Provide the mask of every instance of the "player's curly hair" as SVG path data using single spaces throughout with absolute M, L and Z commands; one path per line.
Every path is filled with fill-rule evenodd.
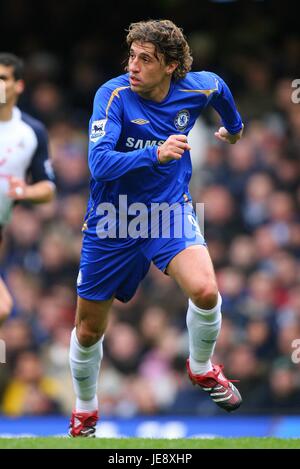
M 190 71 L 193 59 L 191 55 L 190 48 L 184 35 L 181 29 L 175 25 L 171 20 L 149 20 L 147 21 L 142 21 L 130 24 L 126 40 L 127 44 L 129 48 L 134 41 L 141 42 L 151 42 L 155 47 L 156 54 L 160 53 L 164 56 L 166 65 L 172 62 L 177 62 L 178 66 L 173 73 L 173 79 L 176 80 L 183 78 Z

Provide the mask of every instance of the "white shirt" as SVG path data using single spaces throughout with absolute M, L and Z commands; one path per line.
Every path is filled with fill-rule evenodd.
M 39 180 L 53 180 L 49 166 L 47 143 L 47 136 L 43 125 L 38 121 L 23 113 L 16 106 L 13 110 L 13 115 L 11 121 L 0 121 L 0 226 L 9 221 L 14 201 L 7 196 L 9 187 L 8 176 L 14 176 L 25 180 L 29 170 L 32 174 L 35 183 Z

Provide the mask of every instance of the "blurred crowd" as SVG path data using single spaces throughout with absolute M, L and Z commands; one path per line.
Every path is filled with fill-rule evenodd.
M 210 69 L 221 75 L 230 85 L 245 125 L 244 138 L 236 145 L 228 145 L 215 140 L 214 133 L 219 123 L 217 113 L 208 109 L 197 123 L 192 137 L 194 172 L 191 187 L 194 202 L 205 203 L 205 237 L 215 266 L 223 302 L 223 323 L 213 361 L 225 364 L 226 376 L 240 380 L 238 386 L 245 401 L 239 413 L 300 414 L 300 369 L 295 340 L 300 337 L 300 105 L 292 101 L 292 80 L 299 78 L 300 38 L 292 35 L 273 42 L 270 30 L 257 19 L 255 33 L 250 37 L 250 27 L 232 31 L 227 39 L 236 45 L 221 56 L 218 38 L 195 30 L 189 36 L 195 60 L 193 70 Z M 14 299 L 13 314 L 0 331 L 0 338 L 6 341 L 6 365 L 0 364 L 0 411 L 9 416 L 28 415 L 69 414 L 74 402 L 68 359 L 69 340 L 74 321 L 76 302 L 76 283 L 82 236 L 81 230 L 89 189 L 89 173 L 87 165 L 87 130 L 93 96 L 98 86 L 113 75 L 107 67 L 97 61 L 97 46 L 87 39 L 76 46 L 77 54 L 69 58 L 72 66 L 69 81 L 63 74 L 63 66 L 54 53 L 44 50 L 26 55 L 27 75 L 27 90 L 19 106 L 43 121 L 48 128 L 50 150 L 57 181 L 57 199 L 44 206 L 16 205 L 10 225 L 6 226 L 1 257 L 1 271 Z M 185 322 L 187 300 L 172 280 L 153 267 L 129 303 L 114 302 L 104 343 L 104 357 L 101 367 L 99 390 L 101 414 L 111 416 L 133 416 L 139 414 L 186 414 L 211 415 L 219 413 L 218 407 L 189 382 L 185 369 L 189 346 Z

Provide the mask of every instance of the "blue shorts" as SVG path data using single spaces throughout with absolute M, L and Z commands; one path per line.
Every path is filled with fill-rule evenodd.
M 174 226 L 177 222 L 173 219 L 169 237 L 150 237 L 119 241 L 119 239 L 99 239 L 95 230 L 86 232 L 83 237 L 80 267 L 77 282 L 77 293 L 82 298 L 95 301 L 106 300 L 114 297 L 123 302 L 128 302 L 134 295 L 141 281 L 145 277 L 152 261 L 163 273 L 174 256 L 191 245 L 206 245 L 204 238 L 201 233 L 192 205 L 188 203 L 182 206 L 182 216 L 180 222 L 185 228 L 181 233 L 174 235 Z

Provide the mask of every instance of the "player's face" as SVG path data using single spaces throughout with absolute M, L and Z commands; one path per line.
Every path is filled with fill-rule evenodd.
M 142 43 L 140 42 L 133 42 L 130 49 L 128 65 L 130 84 L 132 91 L 136 92 L 142 96 L 149 97 L 158 89 L 168 87 L 172 74 L 176 67 L 175 63 L 166 65 L 163 54 L 156 54 L 154 44 L 147 42 Z
M 23 92 L 24 86 L 23 80 L 15 80 L 13 72 L 13 67 L 0 64 L 0 79 L 4 85 L 5 97 L 5 103 L 0 104 L 0 106 L 5 104 L 10 105 L 15 103 L 19 95 Z

